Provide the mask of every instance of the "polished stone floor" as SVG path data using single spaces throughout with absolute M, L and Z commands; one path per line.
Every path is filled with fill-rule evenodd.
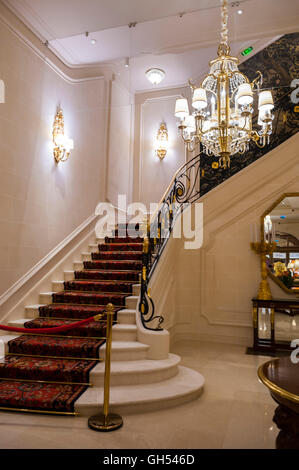
M 98 433 L 88 429 L 86 418 L 50 416 L 0 412 L 0 449 L 80 448 L 127 449 L 141 448 L 145 449 L 165 448 L 181 449 L 185 448 L 208 449 L 234 448 L 243 449 L 274 449 L 277 429 L 271 420 L 276 406 L 265 387 L 259 382 L 256 372 L 259 365 L 267 360 L 267 357 L 245 355 L 245 347 L 223 344 L 188 342 L 180 342 L 172 350 L 182 357 L 182 364 L 197 370 L 206 378 L 205 390 L 199 399 L 181 406 L 161 411 L 124 416 L 124 427 L 112 433 Z

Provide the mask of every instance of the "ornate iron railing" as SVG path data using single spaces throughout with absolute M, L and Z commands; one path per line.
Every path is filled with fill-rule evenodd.
M 200 198 L 200 153 L 178 169 L 173 178 L 156 209 L 154 213 L 146 219 L 144 226 L 144 231 L 141 289 L 139 308 L 143 325 L 146 329 L 158 331 L 163 329 L 161 326 L 164 320 L 161 315 L 155 315 L 155 307 L 149 291 L 149 282 L 171 234 L 177 218 L 183 211 L 188 206 Z M 156 321 L 155 326 L 149 326 Z

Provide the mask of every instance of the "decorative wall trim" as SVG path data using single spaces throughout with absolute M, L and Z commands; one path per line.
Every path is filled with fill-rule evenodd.
M 211 320 L 211 318 L 206 314 L 202 312 L 201 315 L 207 322 L 209 325 L 226 326 L 233 327 L 252 328 L 252 323 L 244 321 L 245 322 L 238 322 L 231 320 L 216 320 L 218 319 Z M 248 314 L 247 310 L 245 313 Z M 230 311 L 226 310 L 228 311 L 226 312 L 232 312 Z
M 173 331 L 175 332 L 171 332 L 171 348 L 177 343 L 184 341 L 193 342 L 204 342 L 228 344 L 233 344 L 246 347 L 250 344 L 250 339 L 252 335 L 250 331 L 250 335 L 246 334 L 247 335 L 243 337 L 237 336 L 233 336 L 217 334 L 201 333 L 192 331 L 188 332 L 187 331 L 182 333 Z
M 19 290 L 31 279 L 44 267 L 57 256 L 65 248 L 81 234 L 87 227 L 95 222 L 98 216 L 94 215 L 90 216 L 71 233 L 43 258 L 15 283 L 5 292 L 0 296 L 0 307 L 5 303 Z
M 155 92 L 151 92 L 139 94 L 136 98 L 136 103 L 140 104 L 140 110 L 139 115 L 135 115 L 135 119 L 139 122 L 140 135 L 135 137 L 136 142 L 139 137 L 139 145 L 140 153 L 139 151 L 138 172 L 138 190 L 137 192 L 138 196 L 138 200 L 141 201 L 141 193 L 143 173 L 143 165 L 144 157 L 143 159 L 145 145 L 144 130 L 144 107 L 149 103 L 153 102 L 166 101 L 181 98 L 182 94 L 177 87 L 173 89 L 174 93 L 172 94 L 169 93 L 169 89 L 166 90 L 167 94 L 165 95 L 163 91 L 159 90 Z M 186 161 L 186 153 L 185 155 L 185 163 Z M 136 178 L 135 183 L 136 185 Z
M 40 40 L 13 12 L 2 3 L 0 1 L 0 22 L 20 41 L 51 68 L 56 73 L 69 84 L 75 84 L 97 80 L 102 80 L 112 75 L 113 71 L 113 65 L 109 64 L 99 65 L 91 67 L 69 67 Z

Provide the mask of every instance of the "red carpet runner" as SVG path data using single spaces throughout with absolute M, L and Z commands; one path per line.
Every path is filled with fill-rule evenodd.
M 89 385 L 89 372 L 98 363 L 99 349 L 105 342 L 105 321 L 93 322 L 57 335 L 38 335 L 39 328 L 60 326 L 101 313 L 109 302 L 114 304 L 116 311 L 125 307 L 125 298 L 132 294 L 132 284 L 138 283 L 142 265 L 142 239 L 120 238 L 105 238 L 105 244 L 99 245 L 99 251 L 91 254 L 92 261 L 84 261 L 84 270 L 75 272 L 75 280 L 64 282 L 64 291 L 52 294 L 53 303 L 39 308 L 39 317 L 25 323 L 25 328 L 35 328 L 38 334 L 22 335 L 8 343 L 9 351 L 0 363 L 0 408 L 21 409 L 49 412 L 74 413 L 74 403 Z

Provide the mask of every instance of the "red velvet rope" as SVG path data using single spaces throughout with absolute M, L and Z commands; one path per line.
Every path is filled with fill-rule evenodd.
M 37 333 L 35 334 L 58 333 L 64 331 L 70 330 L 88 323 L 99 320 L 98 319 L 96 315 L 96 317 L 93 316 L 78 322 L 73 323 L 68 325 L 58 326 L 60 327 L 40 328 L 31 329 L 29 328 L 25 328 L 11 327 L 4 325 L 0 325 L 0 330 L 15 332 L 20 333 Z

